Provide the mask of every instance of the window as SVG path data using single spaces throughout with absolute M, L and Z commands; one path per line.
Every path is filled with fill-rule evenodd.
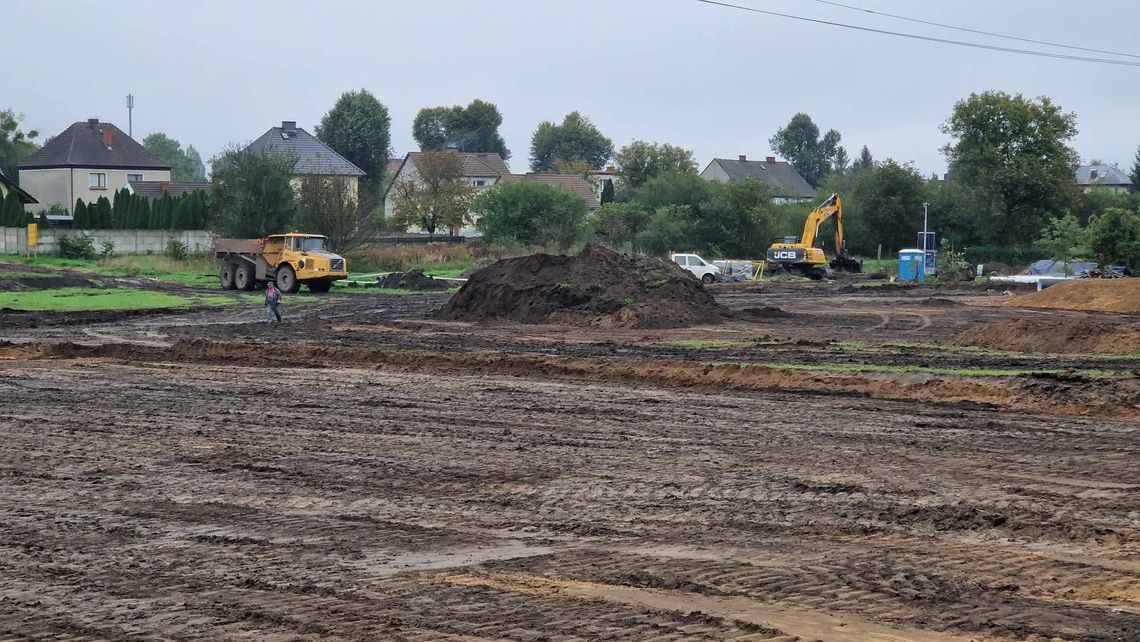
M 106 173 L 98 172 L 91 172 L 89 175 L 89 185 L 90 189 L 107 189 L 106 177 Z
M 297 243 L 297 248 L 299 251 L 310 252 L 316 252 L 324 250 L 324 245 L 325 239 L 321 238 L 307 238 L 299 237 L 296 239 Z
M 679 265 L 685 265 L 685 257 L 677 255 L 673 256 L 673 261 Z
M 139 182 L 143 181 L 143 174 L 139 173 L 128 173 L 127 176 L 127 182 Z
M 704 264 L 703 260 L 696 256 L 690 256 L 688 262 L 689 266 L 703 266 Z
M 476 180 L 472 182 L 475 187 L 483 187 L 487 184 L 485 180 Z

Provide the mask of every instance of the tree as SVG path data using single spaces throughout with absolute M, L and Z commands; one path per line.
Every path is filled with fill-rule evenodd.
M 231 148 L 213 160 L 212 191 L 210 197 L 214 230 L 225 236 L 240 238 L 260 237 L 287 231 L 295 220 L 297 210 L 291 181 L 296 160 L 294 156 L 247 149 Z M 152 205 L 152 229 L 164 229 L 169 227 L 171 217 L 168 193 Z
M 1130 177 L 1133 191 L 1140 191 L 1140 148 L 1138 148 L 1134 160 L 1134 162 L 1131 168 Z
M 450 151 L 427 151 L 416 161 L 415 168 L 417 176 L 396 182 L 389 191 L 394 203 L 394 213 L 389 223 L 400 230 L 418 225 L 432 236 L 440 226 L 446 229 L 462 227 L 470 223 L 470 200 L 474 189 L 463 180 L 463 162 L 457 153 Z
M 77 199 L 73 212 L 72 228 L 83 230 L 87 230 L 92 229 L 87 203 L 81 199 Z
M 613 202 L 615 198 L 615 191 L 613 179 L 605 179 L 603 183 L 599 199 L 600 204 L 603 205 L 608 204 Z
M 836 130 L 829 130 L 821 139 L 819 128 L 806 113 L 797 113 L 786 126 L 778 130 L 769 141 L 775 151 L 789 161 L 810 185 L 815 186 L 831 171 L 841 136 Z
M 1048 252 L 1051 259 L 1058 261 L 1069 261 L 1077 257 L 1087 256 L 1089 252 L 1087 245 L 1088 234 L 1086 229 L 1082 227 L 1076 216 L 1068 214 L 1063 217 L 1052 220 L 1036 243 L 1038 247 Z
M 553 245 L 564 251 L 584 236 L 588 213 L 585 202 L 574 194 L 541 182 L 530 180 L 498 182 L 478 196 L 474 208 L 479 215 L 477 226 L 489 242 L 546 246 Z
M 39 134 L 36 130 L 22 131 L 19 126 L 24 117 L 15 113 L 10 109 L 0 111 L 0 170 L 15 182 L 18 178 L 17 165 L 40 148 L 35 141 Z
M 845 175 L 849 170 L 850 159 L 845 148 L 841 146 L 836 149 L 833 159 L 832 172 L 841 175 Z
M 379 226 L 374 205 L 370 202 L 359 197 L 345 180 L 334 177 L 307 176 L 302 179 L 298 197 L 301 230 L 317 232 L 328 236 L 331 246 L 341 253 L 348 252 L 361 246 L 371 238 Z
M 322 118 L 315 130 L 316 137 L 365 172 L 367 176 L 367 189 L 374 198 L 383 181 L 391 146 L 390 135 L 390 118 L 388 108 L 368 91 L 362 89 L 343 93 L 328 112 Z
M 651 212 L 631 203 L 605 203 L 594 214 L 591 219 L 595 234 L 606 242 L 616 247 L 623 248 L 627 246 L 632 246 L 636 236 L 646 228 L 651 217 Z
M 23 203 L 20 201 L 18 193 L 14 190 L 9 190 L 0 204 L 0 227 L 22 227 L 28 223 L 32 222 L 32 218 L 26 213 Z
M 113 214 L 111 201 L 104 196 L 100 196 L 94 204 L 89 209 L 89 213 L 92 223 L 94 229 L 111 229 L 113 225 Z
M 915 168 L 888 160 L 859 175 L 855 183 L 852 199 L 856 204 L 861 224 L 859 243 L 863 248 L 876 248 L 880 243 L 885 251 L 890 252 L 914 245 L 917 231 L 921 229 L 923 204 L 926 200 L 926 183 L 924 178 Z
M 454 148 L 462 152 L 485 153 L 497 153 L 505 159 L 509 159 L 510 152 L 498 130 L 502 123 L 502 116 L 496 104 L 476 98 L 465 107 L 458 105 L 450 107 L 425 107 L 418 112 L 413 125 L 413 136 L 423 151 L 428 151 Z
M 692 226 L 689 216 L 689 208 L 677 205 L 662 206 L 654 211 L 645 229 L 636 236 L 636 244 L 648 253 L 661 255 L 680 249 L 686 249 L 692 234 Z
M 180 143 L 161 132 L 156 132 L 150 134 L 143 139 L 143 146 L 167 163 L 171 165 L 171 180 L 176 181 L 201 182 L 205 181 L 205 168 L 195 149 L 194 156 L 189 155 L 188 151 L 183 151 Z
M 1087 232 L 1087 241 L 1091 250 L 1099 256 L 1103 256 L 1104 263 L 1113 264 L 1123 263 L 1134 269 L 1140 269 L 1140 213 L 1122 208 L 1112 208 L 1090 220 Z
M 854 161 L 851 166 L 851 171 L 854 173 L 859 173 L 873 168 L 875 164 L 873 157 L 867 145 L 863 145 L 859 158 Z
M 666 143 L 661 144 L 635 140 L 622 148 L 614 154 L 614 160 L 617 166 L 617 173 L 625 185 L 634 190 L 649 180 L 668 172 L 690 173 L 696 175 L 697 167 L 692 151 Z
M 546 120 L 540 124 L 533 135 L 530 154 L 531 171 L 541 173 L 551 171 L 557 158 L 568 162 L 579 160 L 584 161 L 594 168 L 603 167 L 614 152 L 612 140 L 604 136 L 589 119 L 575 111 L 568 114 L 560 125 Z
M 689 208 L 691 214 L 695 215 L 699 204 L 709 199 L 716 184 L 693 174 L 670 172 L 650 180 L 634 192 L 632 201 L 648 211 L 656 212 L 661 206 L 678 205 Z
M 978 237 L 982 242 L 1008 245 L 1029 243 L 1036 239 L 1050 218 L 1071 208 L 1078 194 L 1072 177 L 1078 162 L 1078 155 L 1068 144 L 1077 134 L 1075 114 L 1064 112 L 1047 97 L 1030 100 L 1022 96 L 990 91 L 959 101 L 942 130 L 955 140 L 943 148 L 949 162 L 951 179 L 976 191 L 979 196 L 975 222 Z

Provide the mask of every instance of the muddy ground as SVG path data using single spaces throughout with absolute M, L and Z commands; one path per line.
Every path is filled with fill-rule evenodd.
M 1134 316 L 1006 308 L 1010 293 L 973 287 L 901 288 L 802 283 L 715 287 L 716 299 L 747 317 L 715 326 L 668 331 L 444 323 L 428 318 L 448 295 L 299 297 L 286 302 L 286 324 L 266 328 L 261 309 L 226 308 L 127 315 L 42 317 L 0 313 L 0 640 L 46 639 L 439 640 L 1135 640 L 1140 629 L 1140 436 L 1136 358 L 984 351 L 938 345 L 980 324 L 1023 318 L 1118 324 Z M 980 377 L 929 371 L 933 368 L 1027 370 L 1024 374 Z

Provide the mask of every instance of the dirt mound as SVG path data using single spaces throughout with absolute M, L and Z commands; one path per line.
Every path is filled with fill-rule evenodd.
M 1009 301 L 1006 306 L 1072 310 L 1132 313 L 1140 313 L 1140 279 L 1132 278 L 1117 278 L 1115 279 L 1081 279 L 1066 281 L 1037 292 Z
M 976 326 L 950 340 L 950 345 L 979 347 L 1020 352 L 1037 352 L 1071 354 L 1140 354 L 1140 326 L 1129 323 L 1093 323 L 1064 320 L 1035 320 L 1017 319 Z
M 28 273 L 20 276 L 0 278 L 0 291 L 31 291 L 73 287 L 84 288 L 96 287 L 94 283 L 87 279 L 61 274 L 57 275 L 51 274 L 34 274 Z
M 439 317 L 446 320 L 474 321 L 505 320 L 534 324 L 546 323 L 627 328 L 666 328 L 718 323 L 732 316 L 731 311 L 717 303 L 697 279 L 674 264 L 657 258 L 619 254 L 600 245 L 590 244 L 577 256 L 538 254 L 504 260 L 474 274 L 440 311 Z
M 417 270 L 406 272 L 392 272 L 377 280 L 378 287 L 390 289 L 427 290 L 442 290 L 451 286 L 447 281 L 436 279 Z

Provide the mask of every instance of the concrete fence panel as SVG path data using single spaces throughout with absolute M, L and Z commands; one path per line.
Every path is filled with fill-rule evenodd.
M 97 251 L 101 249 L 103 242 L 109 239 L 114 245 L 114 253 L 119 254 L 163 253 L 172 238 L 184 243 L 190 252 L 207 252 L 214 246 L 215 236 L 206 230 L 93 230 L 87 231 L 52 228 L 40 228 L 36 250 L 41 254 L 57 254 L 59 250 L 59 238 L 63 236 L 76 236 L 86 234 L 92 237 Z M 27 228 L 0 228 L 0 254 L 23 254 L 27 252 Z

